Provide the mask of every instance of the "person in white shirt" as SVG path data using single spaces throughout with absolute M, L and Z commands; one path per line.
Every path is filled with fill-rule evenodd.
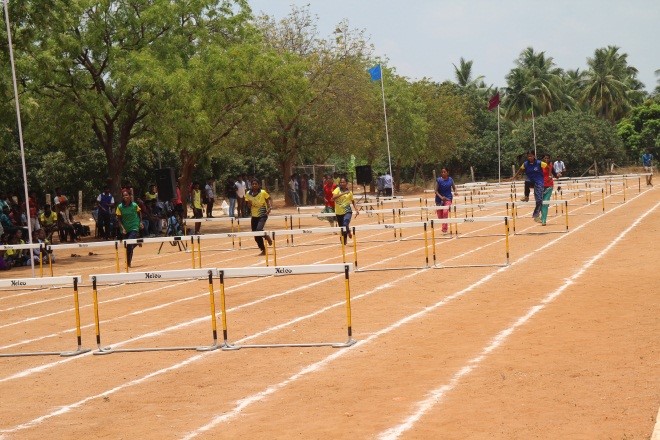
M 391 176 L 389 172 L 386 172 L 384 176 L 382 176 L 383 180 L 383 187 L 385 194 L 386 197 L 391 197 L 393 194 L 393 181 Z
M 565 163 L 558 158 L 557 159 L 554 163 L 553 166 L 554 171 L 557 176 L 557 177 L 561 177 L 566 171 Z
M 207 183 L 204 189 L 205 191 L 206 204 L 207 208 L 206 207 L 207 218 L 213 218 L 212 212 L 214 203 L 216 197 L 215 190 L 215 177 L 210 177 L 207 181 Z
M 564 163 L 558 156 L 557 159 L 553 164 L 553 170 L 555 174 L 555 177 L 558 178 L 562 177 L 562 175 L 566 173 L 566 168 Z M 561 191 L 561 185 L 557 185 L 557 191 Z
M 237 207 L 237 211 L 238 217 L 244 217 L 246 210 L 246 203 L 245 199 L 246 189 L 245 175 L 240 175 L 235 183 L 236 189 Z

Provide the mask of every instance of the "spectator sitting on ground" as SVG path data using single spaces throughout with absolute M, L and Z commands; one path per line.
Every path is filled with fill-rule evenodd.
M 11 211 L 8 205 L 4 205 L 2 212 L 0 215 L 0 222 L 6 234 L 12 234 L 17 228 L 13 223 L 10 218 Z
M 46 252 L 45 247 L 50 245 L 50 243 L 47 239 L 45 230 L 42 228 L 36 230 L 33 239 L 33 243 L 39 244 L 43 244 L 43 263 L 46 264 L 50 260 L 54 263 L 55 261 L 54 256 L 50 253 Z M 33 258 L 35 263 L 38 264 L 42 254 L 40 249 L 33 249 Z
M 11 266 L 22 266 L 29 262 L 29 250 L 25 249 L 24 250 L 16 249 L 9 249 L 5 251 L 5 258 L 11 261 Z M 19 229 L 9 236 L 8 245 L 20 245 L 25 243 L 22 238 L 22 231 Z

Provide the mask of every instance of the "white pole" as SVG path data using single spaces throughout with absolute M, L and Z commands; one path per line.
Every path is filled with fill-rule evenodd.
M 26 215 L 28 231 L 28 243 L 32 244 L 32 228 L 30 214 L 30 209 L 28 189 L 25 160 L 22 127 L 20 112 L 19 100 L 15 68 L 11 35 L 8 8 L 8 0 L 4 0 L 4 9 L 7 32 L 10 61 L 12 73 L 13 84 L 15 99 L 18 130 L 21 155 L 22 168 L 24 183 L 24 193 L 26 208 Z M 30 250 L 30 260 L 33 278 L 35 275 L 35 270 L 32 250 Z
M 382 97 L 384 113 L 385 128 L 386 134 L 386 140 L 388 156 L 388 159 L 390 175 L 393 178 L 391 159 L 390 150 L 389 136 L 388 131 L 388 126 L 386 108 L 386 104 L 384 92 L 384 85 L 382 64 L 380 68 L 381 70 L 381 83 Z
M 535 120 L 533 106 L 532 107 L 532 114 L 533 132 L 533 137 L 534 151 L 536 157 L 537 155 L 536 137 L 535 135 Z
M 498 131 L 497 129 L 498 141 L 498 183 L 501 183 L 501 155 L 500 134 L 500 106 L 498 102 L 497 112 L 498 114 L 497 123 Z

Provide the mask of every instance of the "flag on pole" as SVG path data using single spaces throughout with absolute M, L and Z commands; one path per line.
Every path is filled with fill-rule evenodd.
M 378 64 L 377 65 L 369 69 L 368 70 L 369 73 L 372 81 L 376 81 L 381 80 L 382 77 L 381 66 L 382 65 Z
M 494 95 L 494 96 L 490 98 L 487 109 L 490 111 L 494 109 L 499 106 L 500 101 L 500 97 L 499 92 Z

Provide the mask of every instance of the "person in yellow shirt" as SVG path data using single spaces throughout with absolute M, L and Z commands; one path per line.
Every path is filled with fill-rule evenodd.
M 348 189 L 346 177 L 341 177 L 339 181 L 339 186 L 333 190 L 333 199 L 335 203 L 335 212 L 338 225 L 344 227 L 346 231 L 342 231 L 342 236 L 345 244 L 347 237 L 352 239 L 352 234 L 350 230 L 350 222 L 352 218 L 353 212 L 355 212 L 355 216 L 360 215 L 353 197 L 353 193 Z
M 252 179 L 251 184 L 251 189 L 245 194 L 245 200 L 251 213 L 251 231 L 263 231 L 269 214 L 272 208 L 272 201 L 268 193 L 264 190 L 260 188 L 260 185 L 257 179 Z M 258 246 L 261 251 L 261 255 L 265 255 L 264 237 L 260 236 L 255 236 L 254 238 Z M 264 236 L 269 245 L 272 245 L 272 239 L 267 235 Z
M 53 233 L 57 230 L 57 225 L 58 217 L 57 213 L 51 210 L 51 205 L 47 203 L 44 207 L 44 211 L 39 216 L 39 222 L 41 226 L 44 230 L 46 234 L 48 240 L 52 242 L 52 237 Z
M 198 182 L 194 182 L 193 185 L 191 198 L 192 202 L 193 218 L 198 219 L 203 218 L 203 213 L 202 198 L 201 194 L 200 185 Z M 198 236 L 201 226 L 201 222 L 196 222 L 194 229 L 194 234 Z

